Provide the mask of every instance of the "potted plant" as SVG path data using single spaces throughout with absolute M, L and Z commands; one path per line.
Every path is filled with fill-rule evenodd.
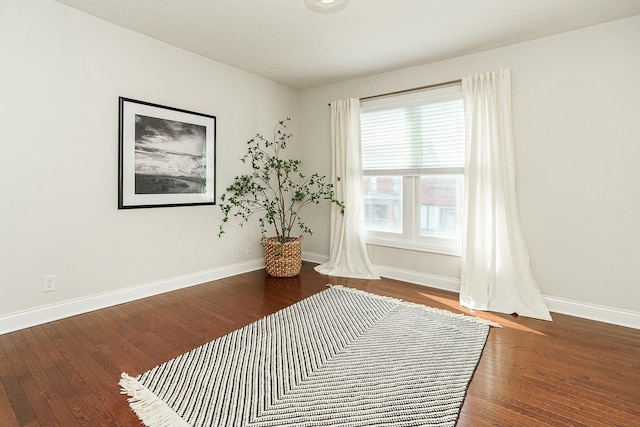
M 241 161 L 251 166 L 252 170 L 249 174 L 237 176 L 221 197 L 220 207 L 224 215 L 219 230 L 218 237 L 224 234 L 223 228 L 231 216 L 240 218 L 242 226 L 253 214 L 259 214 L 258 220 L 262 233 L 261 243 L 264 248 L 266 270 L 269 275 L 277 277 L 292 277 L 298 275 L 302 266 L 301 243 L 304 236 L 292 237 L 291 233 L 296 225 L 303 233 L 312 234 L 312 230 L 305 224 L 300 216 L 300 210 L 306 206 L 326 200 L 340 208 L 340 212 L 344 215 L 344 203 L 335 198 L 334 185 L 326 182 L 326 177 L 318 174 L 305 175 L 299 170 L 301 160 L 282 158 L 282 152 L 292 134 L 286 132 L 288 118 L 275 125 L 272 141 L 258 134 L 246 143 L 250 146 Z M 267 228 L 272 228 L 276 235 L 267 237 Z

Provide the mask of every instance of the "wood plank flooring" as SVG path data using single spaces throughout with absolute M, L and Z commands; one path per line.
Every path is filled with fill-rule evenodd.
M 372 281 L 325 277 L 313 271 L 313 264 L 305 263 L 301 276 L 289 279 L 271 279 L 261 270 L 25 329 L 0 336 L 0 426 L 133 426 L 141 425 L 119 392 L 118 380 L 121 371 L 135 376 L 161 363 L 324 289 L 326 283 L 340 284 L 453 311 L 470 313 L 458 305 L 457 294 L 387 279 Z M 477 316 L 500 322 L 504 328 L 492 328 L 480 363 L 471 383 L 457 426 L 640 426 L 640 331 L 556 314 L 553 322 L 486 313 L 473 313 Z

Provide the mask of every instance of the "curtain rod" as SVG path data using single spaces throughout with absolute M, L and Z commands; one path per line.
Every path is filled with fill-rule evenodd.
M 361 101 L 366 100 L 378 98 L 386 96 L 394 95 L 421 90 L 433 88 L 443 86 L 460 83 L 463 81 L 460 79 L 455 80 L 439 83 L 417 87 L 402 90 L 380 94 L 363 97 L 359 98 Z M 331 105 L 330 103 L 327 105 Z
M 407 89 L 391 92 L 375 95 L 364 97 L 358 98 L 362 101 L 363 100 L 373 99 L 381 97 L 400 94 L 410 92 L 427 89 L 459 83 L 461 83 L 461 79 L 460 79 L 439 83 L 423 86 Z

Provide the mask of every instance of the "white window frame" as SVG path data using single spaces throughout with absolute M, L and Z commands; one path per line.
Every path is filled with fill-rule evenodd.
M 420 180 L 422 176 L 433 176 L 453 174 L 464 175 L 464 167 L 445 167 L 438 169 L 422 169 L 397 171 L 393 170 L 365 170 L 362 176 L 400 176 L 402 180 L 402 232 L 400 233 L 366 230 L 365 240 L 367 244 L 408 250 L 457 256 L 461 256 L 462 234 L 462 229 L 459 238 L 428 236 L 421 236 L 421 189 Z M 462 194 L 458 194 L 458 209 L 463 210 Z M 461 229 L 464 224 L 460 224 Z
M 403 227 L 401 233 L 396 233 L 366 230 L 366 243 L 370 245 L 433 253 L 456 256 L 461 256 L 461 238 L 453 238 L 429 236 L 421 236 L 420 231 L 421 224 L 420 201 L 420 179 L 422 175 L 402 176 L 402 217 Z M 364 176 L 390 176 L 377 173 L 370 174 L 365 171 Z M 432 176 L 441 174 L 428 174 Z

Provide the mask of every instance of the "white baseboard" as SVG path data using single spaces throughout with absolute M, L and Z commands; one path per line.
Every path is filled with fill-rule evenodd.
M 581 318 L 603 322 L 636 329 L 640 329 L 640 313 L 611 307 L 543 295 L 545 301 L 549 311 Z M 411 283 L 422 285 L 458 293 L 460 289 L 460 280 L 416 272 L 380 266 L 375 266 L 378 273 L 382 276 Z
M 316 263 L 321 264 L 327 262 L 330 258 L 326 255 L 313 252 L 303 251 L 302 257 L 303 261 L 313 262 Z
M 264 268 L 263 258 L 185 275 L 152 282 L 129 288 L 99 294 L 13 313 L 0 317 L 0 334 L 6 333 L 33 326 L 92 311 L 160 294 L 167 292 L 200 284 Z
M 412 271 L 377 265 L 374 265 L 376 272 L 381 276 L 410 283 L 422 285 L 439 289 L 455 292 L 459 292 L 460 280 Z M 327 262 L 329 258 L 327 255 L 305 251 L 302 255 L 303 260 L 308 262 L 321 263 Z
M 406 270 L 383 266 L 375 265 L 375 268 L 379 275 L 385 277 L 410 283 L 417 284 L 434 288 L 458 293 L 460 288 L 460 281 L 456 279 L 424 273 Z
M 587 303 L 555 297 L 544 296 L 544 299 L 550 311 L 553 312 L 617 325 L 636 329 L 640 329 L 640 312 L 637 312 L 599 305 Z
M 0 334 L 9 332 L 112 306 L 147 297 L 224 278 L 264 268 L 264 259 L 250 261 L 148 283 L 133 287 L 90 296 L 0 316 Z M 632 328 L 640 330 L 640 312 L 637 312 L 549 296 L 543 296 L 550 311 L 573 316 Z M 382 276 L 392 279 L 458 293 L 461 282 L 457 279 L 383 266 L 375 266 L 377 272 Z M 328 256 L 312 252 L 303 252 L 303 261 L 322 263 L 328 261 Z
M 640 312 L 637 312 L 583 302 L 548 296 L 543 296 L 548 308 L 552 312 L 628 327 L 640 330 Z M 406 282 L 458 293 L 460 289 L 460 280 L 456 279 L 385 266 L 375 265 L 376 270 L 380 276 Z M 328 256 L 320 254 L 307 252 L 302 255 L 306 261 L 322 263 L 328 261 Z

